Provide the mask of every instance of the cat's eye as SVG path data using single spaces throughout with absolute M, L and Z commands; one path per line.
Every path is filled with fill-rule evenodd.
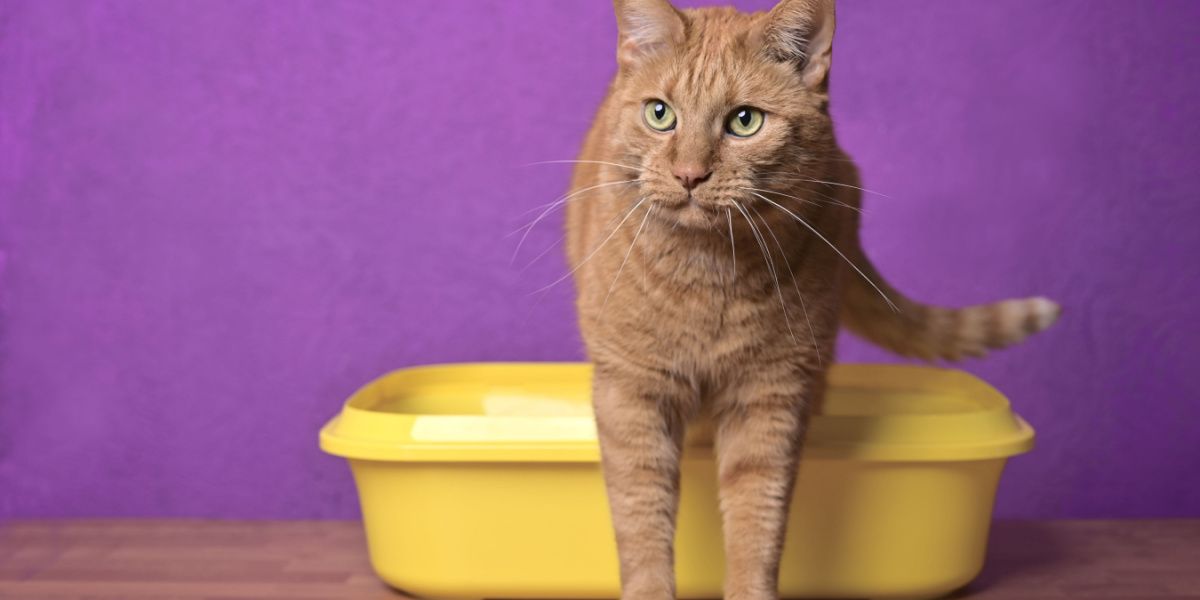
M 664 132 L 674 129 L 676 122 L 676 116 L 674 110 L 664 102 L 660 100 L 650 100 L 644 104 L 644 119 L 648 126 L 655 130 Z
M 740 107 L 732 113 L 726 125 L 727 131 L 731 134 L 738 137 L 750 137 L 757 133 L 763 125 L 765 118 L 763 112 L 757 109 L 750 107 Z

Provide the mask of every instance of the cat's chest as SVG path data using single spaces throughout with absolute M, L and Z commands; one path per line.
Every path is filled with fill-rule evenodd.
M 787 330 L 783 307 L 773 285 L 756 273 L 739 273 L 720 260 L 707 260 L 701 255 L 695 254 L 677 263 L 664 261 L 643 274 L 640 297 L 643 304 L 635 309 L 648 332 L 650 342 L 660 355 L 675 357 L 676 362 L 706 366 L 713 363 L 753 359 L 764 347 L 778 342 Z M 620 330 L 611 332 L 620 336 Z
M 795 302 L 795 287 L 788 272 L 776 287 L 776 274 L 766 267 L 765 257 L 748 252 L 759 247 L 741 242 L 736 252 L 728 237 L 713 234 L 705 238 L 668 237 L 649 228 L 638 245 L 630 241 L 604 249 L 580 271 L 579 304 L 583 333 L 594 355 L 612 353 L 643 365 L 648 363 L 677 372 L 724 372 L 734 365 L 777 358 L 781 348 L 794 348 L 790 326 L 791 314 L 800 315 L 802 310 Z

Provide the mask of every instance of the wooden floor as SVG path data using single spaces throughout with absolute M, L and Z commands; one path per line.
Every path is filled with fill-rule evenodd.
M 135 520 L 129 521 L 23 521 L 0 525 L 0 600 L 246 600 L 265 599 L 394 600 L 402 598 L 382 585 L 370 572 L 358 522 L 243 522 Z M 987 569 L 972 586 L 952 596 L 959 599 L 1026 600 L 1075 598 L 1113 600 L 1200 599 L 1200 520 L 1182 521 L 999 522 L 994 529 Z

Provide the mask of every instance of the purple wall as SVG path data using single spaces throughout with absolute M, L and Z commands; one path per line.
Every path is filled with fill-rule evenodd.
M 346 466 L 316 450 L 316 431 L 355 387 L 389 368 L 443 361 L 575 359 L 581 354 L 566 283 L 539 300 L 529 295 L 565 269 L 557 249 L 522 273 L 520 266 L 559 238 L 559 218 L 534 232 L 516 268 L 508 265 L 523 212 L 560 195 L 569 179 L 567 166 L 522 167 L 526 162 L 572 158 L 613 67 L 615 29 L 608 2 L 411 0 L 403 2 L 6 2 L 0 8 L 0 296 L 4 314 L 0 363 L 0 515 L 179 515 L 245 517 L 349 517 L 358 510 Z M 834 74 L 834 107 L 843 143 L 864 168 L 866 185 L 893 198 L 871 198 L 865 225 L 868 249 L 890 279 L 919 299 L 954 304 L 1038 293 L 1058 298 L 1067 308 L 1060 326 L 1024 347 L 964 366 L 1001 388 L 1041 433 L 1038 451 L 1011 464 L 998 511 L 1006 516 L 1200 516 L 1200 366 L 1198 102 L 1200 3 L 1099 1 L 905 2 L 846 0 L 842 4 Z M 879 360 L 885 355 L 853 341 L 842 346 L 843 360 Z

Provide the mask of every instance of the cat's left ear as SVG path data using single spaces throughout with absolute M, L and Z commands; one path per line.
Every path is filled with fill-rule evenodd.
M 835 26 L 835 13 L 834 0 L 783 0 L 767 14 L 762 34 L 763 50 L 771 59 L 794 63 L 799 70 L 804 84 L 810 88 L 821 88 L 826 82 L 831 63 L 832 45 Z

